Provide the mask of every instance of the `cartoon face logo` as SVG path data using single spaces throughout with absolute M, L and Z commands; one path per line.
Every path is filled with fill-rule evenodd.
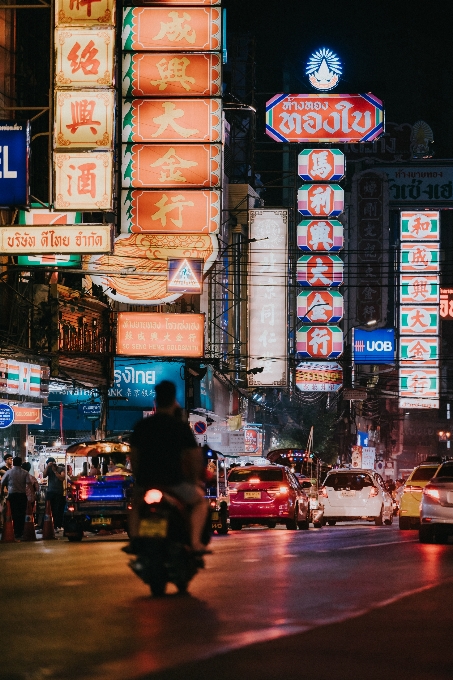
M 342 67 L 340 59 L 334 52 L 327 48 L 322 48 L 311 55 L 307 63 L 306 72 L 313 87 L 318 90 L 327 91 L 332 89 L 337 85 L 342 72 Z

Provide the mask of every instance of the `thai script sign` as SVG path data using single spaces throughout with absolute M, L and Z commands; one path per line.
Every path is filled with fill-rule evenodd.
M 440 316 L 444 319 L 450 320 L 453 319 L 453 289 L 441 288 L 440 291 Z
M 176 385 L 176 399 L 182 407 L 185 402 L 185 384 L 181 377 L 181 362 L 158 361 L 120 357 L 115 357 L 114 362 L 113 384 L 109 391 L 109 396 L 126 399 L 128 406 L 151 409 L 154 405 L 155 393 L 155 385 L 164 380 L 171 380 Z
M 118 314 L 117 331 L 117 353 L 123 355 L 155 356 L 201 358 L 204 353 L 204 314 L 180 314 L 121 312 Z
M 181 144 L 124 144 L 123 148 L 122 167 L 122 187 L 147 188 L 176 187 L 205 188 L 221 186 L 221 145 Z
M 30 126 L 28 122 L 22 122 L 3 120 L 0 124 L 0 206 L 27 206 L 29 197 L 29 189 L 28 180 L 29 166 Z
M 75 153 L 54 153 L 55 181 L 55 208 L 60 209 L 68 209 L 92 212 L 98 210 L 111 210 L 113 198 L 112 183 L 113 153 L 109 152 L 89 153 Z
M 122 192 L 122 231 L 136 233 L 142 232 L 151 233 L 215 233 L 220 227 L 220 192 L 215 190 L 190 192 L 179 190 L 151 191 L 128 190 Z
M 423 210 L 426 206 L 449 205 L 453 200 L 453 166 L 442 166 L 426 164 L 419 166 L 412 164 L 406 165 L 379 167 L 379 171 L 387 174 L 389 183 L 389 200 L 393 205 L 408 206 L 419 204 Z
M 400 408 L 431 409 L 435 409 L 439 408 L 439 372 L 438 368 L 427 368 L 423 367 L 415 368 L 408 368 L 400 367 L 400 397 L 399 402 Z
M 343 372 L 342 368 L 338 363 L 332 362 L 307 362 L 299 363 L 296 369 L 296 385 L 299 390 L 310 392 L 336 392 L 342 387 L 343 379 Z
M 112 225 L 98 225 L 68 226 L 64 228 L 48 226 L 20 226 L 20 225 L 0 227 L 0 252 L 6 254 L 21 254 L 25 252 L 38 254 L 49 253 L 78 253 L 82 254 L 97 253 L 107 253 L 111 251 L 113 230 Z
M 274 141 L 303 143 L 318 142 L 352 142 L 371 141 L 379 137 L 384 132 L 384 117 L 383 102 L 371 94 L 278 94 L 266 103 L 266 132 Z
M 343 331 L 337 326 L 303 326 L 296 332 L 296 350 L 299 355 L 304 358 L 325 359 L 337 358 L 343 353 Z
M 342 260 L 337 255 L 304 255 L 297 261 L 297 281 L 302 285 L 308 287 L 332 287 L 340 286 L 343 282 L 343 271 L 344 265 Z
M 412 241 L 438 241 L 440 237 L 440 232 L 439 211 L 410 211 L 402 211 L 400 216 L 401 232 L 401 240 Z
M 255 374 L 249 374 L 249 385 L 274 386 L 287 385 L 287 297 L 288 251 L 287 235 L 288 227 L 288 210 L 259 209 L 249 211 L 249 236 L 254 241 L 250 243 L 249 254 L 248 281 L 248 322 L 249 354 L 248 365 L 249 371 L 256 368 L 264 370 Z
M 96 90 L 65 90 L 56 92 L 54 139 L 54 147 L 60 149 L 110 150 L 113 145 L 113 125 L 115 98 L 113 90 L 100 91 Z
M 123 51 L 157 51 L 161 52 L 170 51 L 219 51 L 221 47 L 221 10 L 217 8 L 173 8 L 158 7 L 148 8 L 132 7 L 123 10 Z
M 182 54 L 141 52 L 133 54 L 126 52 L 123 56 L 122 92 L 124 98 L 137 97 L 156 97 L 197 96 L 210 97 L 221 96 L 221 59 L 218 53 L 210 53 L 194 54 L 190 53 Z
M 301 178 L 306 181 L 339 181 L 344 177 L 345 169 L 345 159 L 344 155 L 340 150 L 334 149 L 305 149 L 298 155 L 298 173 Z
M 300 250 L 313 252 L 322 251 L 330 251 L 334 252 L 342 249 L 344 242 L 344 226 L 337 220 L 328 220 L 317 219 L 313 220 L 303 220 L 297 227 L 297 244 Z
M 111 28 L 106 28 L 96 31 L 89 28 L 79 28 L 69 29 L 65 28 L 55 30 L 56 61 L 55 66 L 55 86 L 59 88 L 88 88 L 92 87 L 101 88 L 112 87 L 114 83 L 114 58 L 115 30 Z
M 297 316 L 305 322 L 316 323 L 334 323 L 339 321 L 343 318 L 344 310 L 344 300 L 342 295 L 338 292 L 334 290 L 303 290 L 297 297 Z
M 43 420 L 42 411 L 42 406 L 23 406 L 13 405 L 12 408 L 14 412 L 14 422 L 16 425 L 21 424 L 34 424 L 38 425 L 42 424 Z
M 304 184 L 298 191 L 298 210 L 302 215 L 319 217 L 338 216 L 344 211 L 344 191 L 339 185 L 333 184 Z

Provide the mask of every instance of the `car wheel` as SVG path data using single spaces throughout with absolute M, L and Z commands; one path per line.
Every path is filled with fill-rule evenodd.
M 385 525 L 389 526 L 393 524 L 393 512 L 391 512 L 388 519 L 387 518 L 384 522 Z
M 383 507 L 381 507 L 381 510 L 379 516 L 375 517 L 374 522 L 376 526 L 382 526 L 383 524 Z
M 273 529 L 276 527 L 277 522 L 275 521 L 271 521 L 267 522 L 267 524 L 268 528 Z
M 421 525 L 419 529 L 419 542 L 422 543 L 433 543 L 434 541 L 434 527 L 425 525 Z
M 336 520 L 327 520 L 327 524 L 330 526 L 335 526 L 336 524 Z
M 309 511 L 307 511 L 307 516 L 306 514 L 305 520 L 299 521 L 298 522 L 298 528 L 301 530 L 309 530 L 310 520 Z
M 402 530 L 410 530 L 411 527 L 410 518 L 406 517 L 401 517 L 400 515 L 399 520 L 399 529 Z
M 231 530 L 238 531 L 242 529 L 242 524 L 240 521 L 232 519 L 230 519 L 230 524 Z
M 294 518 L 286 521 L 286 526 L 287 530 L 296 530 L 298 529 L 298 525 L 297 520 L 298 510 L 296 506 L 296 508 Z
M 313 524 L 315 529 L 316 528 L 322 528 L 323 524 L 322 520 L 321 522 L 314 522 Z

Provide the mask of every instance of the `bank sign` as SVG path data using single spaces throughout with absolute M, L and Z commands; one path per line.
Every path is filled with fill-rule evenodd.
M 24 206 L 28 204 L 29 197 L 28 184 L 28 168 L 30 135 L 28 122 L 6 121 L 0 120 L 0 206 L 5 207 Z
M 372 331 L 368 331 L 360 329 L 354 329 L 354 362 L 358 364 L 370 364 L 393 363 L 395 350 L 395 334 L 394 329 L 377 329 Z
M 180 405 L 184 407 L 184 382 L 181 377 L 181 362 L 165 362 L 138 360 L 116 357 L 114 364 L 114 374 L 113 385 L 109 392 L 110 406 L 137 407 L 141 409 L 150 409 L 154 406 L 155 386 L 163 380 L 168 380 L 174 382 L 176 386 L 176 399 Z

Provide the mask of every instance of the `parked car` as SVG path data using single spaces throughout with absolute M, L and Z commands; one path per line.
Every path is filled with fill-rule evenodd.
M 403 530 L 418 529 L 420 522 L 420 506 L 423 490 L 435 474 L 440 464 L 431 463 L 427 464 L 425 463 L 416 467 L 409 476 L 404 486 L 399 507 L 399 528 Z
M 273 528 L 279 523 L 285 524 L 288 530 L 309 529 L 310 511 L 308 497 L 293 474 L 286 467 L 277 465 L 262 466 L 251 466 L 236 468 L 230 471 L 228 478 L 230 526 L 232 530 L 240 530 L 244 525 L 253 524 L 259 524 Z
M 391 495 L 385 490 L 384 483 L 380 475 L 373 470 L 359 469 L 336 469 L 329 472 L 319 493 L 321 501 L 324 507 L 324 523 L 334 525 L 339 521 L 347 521 L 363 519 L 374 522 L 378 527 L 383 524 L 390 525 L 393 521 L 393 503 Z
M 434 476 L 428 484 L 423 488 L 420 510 L 420 516 L 419 539 L 421 543 L 426 543 L 435 542 L 444 543 L 448 541 L 448 536 L 453 534 L 453 461 L 447 461 L 438 467 Z

